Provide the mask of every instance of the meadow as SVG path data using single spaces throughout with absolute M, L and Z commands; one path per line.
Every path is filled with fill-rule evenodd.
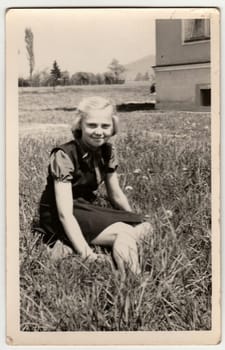
M 81 261 L 78 255 L 72 254 L 60 260 L 51 261 L 47 249 L 38 233 L 31 230 L 32 221 L 37 219 L 38 204 L 41 193 L 45 187 L 49 153 L 53 146 L 71 139 L 70 125 L 73 121 L 74 109 L 81 97 L 89 95 L 101 95 L 113 98 L 117 103 L 132 100 L 144 101 L 149 98 L 149 89 L 147 85 L 139 86 L 97 86 L 57 88 L 54 93 L 51 88 L 27 89 L 19 90 L 19 147 L 20 176 L 19 181 L 20 205 L 20 327 L 22 331 L 161 331 L 210 330 L 211 326 L 211 164 L 210 112 L 159 111 L 159 110 L 118 113 L 120 120 L 120 134 L 113 138 L 118 150 L 119 164 L 118 172 L 121 186 L 127 195 L 134 210 L 150 216 L 154 227 L 154 232 L 140 246 L 140 261 L 142 272 L 138 277 L 128 273 L 125 282 L 121 280 L 110 264 L 89 263 Z M 100 187 L 99 200 L 105 201 L 105 190 Z M 103 251 L 110 257 L 110 251 Z

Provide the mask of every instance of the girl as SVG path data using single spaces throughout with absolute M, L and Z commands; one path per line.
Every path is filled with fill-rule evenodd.
M 117 160 L 114 146 L 109 142 L 111 137 L 118 132 L 118 120 L 114 113 L 114 108 L 109 101 L 101 97 L 89 97 L 82 100 L 78 106 L 76 119 L 72 128 L 74 139 L 52 150 L 50 160 L 47 184 L 40 203 L 40 223 L 42 228 L 47 236 L 49 245 L 53 247 L 57 240 L 66 243 L 85 260 L 93 261 L 103 257 L 92 250 L 91 246 L 96 245 L 112 247 L 113 257 L 120 271 L 124 274 L 126 264 L 135 274 L 140 272 L 136 242 L 151 230 L 151 225 L 143 220 L 143 216 L 133 213 L 126 197 L 119 184 L 117 173 Z M 108 196 L 113 208 L 105 208 L 94 205 L 97 187 L 104 181 Z

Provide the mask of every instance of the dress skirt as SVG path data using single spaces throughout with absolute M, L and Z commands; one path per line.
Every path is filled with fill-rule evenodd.
M 136 225 L 144 221 L 143 216 L 138 214 L 126 211 L 109 208 L 102 207 L 92 204 L 81 198 L 80 198 L 73 201 L 73 214 L 77 220 L 84 236 L 87 242 L 90 243 L 106 228 L 112 224 L 117 222 L 121 222 L 126 223 L 132 225 Z M 43 234 L 44 241 L 51 246 L 59 239 L 65 243 L 70 244 L 62 226 L 61 222 L 59 220 L 57 210 L 46 204 L 40 203 L 40 227 L 36 229 Z

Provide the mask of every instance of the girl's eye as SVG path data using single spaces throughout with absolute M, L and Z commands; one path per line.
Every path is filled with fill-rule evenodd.
M 91 124 L 88 124 L 88 127 L 92 128 L 96 128 L 97 126 L 97 125 L 93 123 L 89 123 Z
M 98 125 L 93 123 L 89 123 L 86 125 L 90 128 L 94 129 L 98 127 Z M 107 129 L 111 127 L 111 124 L 102 124 L 101 127 L 103 129 Z

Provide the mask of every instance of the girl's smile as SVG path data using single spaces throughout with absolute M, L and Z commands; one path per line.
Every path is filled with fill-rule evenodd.
M 90 110 L 87 116 L 83 119 L 81 124 L 82 134 L 82 141 L 88 146 L 94 149 L 103 145 L 112 136 L 113 130 L 112 112 L 110 107 L 110 109 L 98 110 Z

